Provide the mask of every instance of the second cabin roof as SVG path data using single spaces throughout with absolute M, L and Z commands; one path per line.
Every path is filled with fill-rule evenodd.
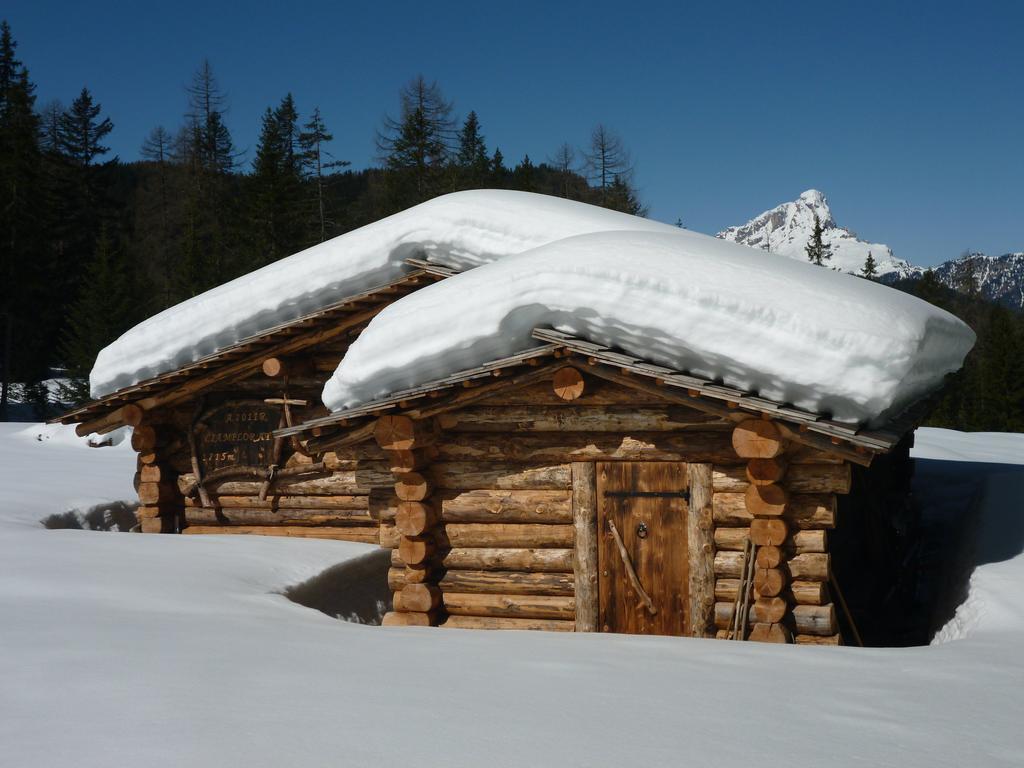
M 556 330 L 539 328 L 531 333 L 538 345 L 520 353 L 451 374 L 330 415 L 275 432 L 275 437 L 313 433 L 308 446 L 314 450 L 325 450 L 338 445 L 352 444 L 367 439 L 375 418 L 384 413 L 403 413 L 419 419 L 453 411 L 490 397 L 494 393 L 550 378 L 556 369 L 570 364 L 596 377 L 651 393 L 669 402 L 674 401 L 698 410 L 737 419 L 744 415 L 764 415 L 791 426 L 790 436 L 793 440 L 842 457 L 859 464 L 869 464 L 874 454 L 888 452 L 923 419 L 932 404 L 929 399 L 922 400 L 881 428 L 868 430 L 840 423 L 826 417 L 652 363 L 622 352 Z

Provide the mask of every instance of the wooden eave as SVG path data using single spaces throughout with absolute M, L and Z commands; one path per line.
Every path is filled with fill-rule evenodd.
M 786 428 L 787 438 L 867 466 L 875 454 L 890 452 L 926 415 L 932 404 L 930 399 L 919 401 L 881 429 L 864 429 L 741 390 L 682 372 L 555 330 L 537 328 L 532 336 L 543 344 L 529 350 L 394 393 L 386 397 L 275 432 L 275 436 L 289 436 L 312 432 L 310 447 L 315 450 L 357 442 L 368 437 L 366 419 L 387 411 L 401 412 L 420 419 L 459 408 L 490 396 L 494 391 L 540 379 L 553 368 L 570 363 L 602 378 L 701 410 L 739 421 L 754 415 L 775 420 Z
M 218 375 L 225 372 L 228 376 L 246 376 L 259 370 L 263 360 L 269 356 L 294 353 L 367 322 L 387 305 L 425 285 L 455 274 L 457 270 L 417 259 L 408 259 L 406 263 L 414 270 L 390 282 L 344 298 L 307 314 L 252 335 L 173 371 L 166 372 L 121 389 L 106 396 L 92 401 L 52 419 L 51 423 L 69 424 L 91 421 L 108 415 L 127 404 L 139 404 L 145 411 L 157 401 L 161 406 L 176 401 L 178 392 L 185 397 L 227 377 Z

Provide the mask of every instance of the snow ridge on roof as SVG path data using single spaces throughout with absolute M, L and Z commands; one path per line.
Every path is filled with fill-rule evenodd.
M 571 201 L 532 193 L 498 190 L 475 190 L 446 195 L 332 239 L 236 279 L 168 309 L 134 327 L 100 352 L 90 376 L 91 397 L 98 398 L 153 376 L 172 371 L 257 333 L 398 277 L 405 269 L 405 258 L 421 257 L 465 270 L 572 235 L 603 230 L 675 231 L 668 225 Z
M 546 326 L 629 352 L 650 361 L 711 379 L 847 422 L 877 424 L 939 385 L 945 374 L 958 369 L 975 340 L 972 330 L 952 315 L 914 297 L 870 281 L 696 233 L 674 229 L 670 232 L 601 232 L 569 237 L 444 280 L 404 297 L 381 312 L 354 343 L 323 391 L 323 401 L 332 411 L 354 406 L 400 390 L 530 348 L 533 327 Z

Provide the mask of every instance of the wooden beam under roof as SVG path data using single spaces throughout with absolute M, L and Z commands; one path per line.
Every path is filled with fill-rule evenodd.
M 889 452 L 923 417 L 927 404 L 921 400 L 882 430 L 866 430 L 831 420 L 825 416 L 773 401 L 754 394 L 646 361 L 631 355 L 553 329 L 535 329 L 532 336 L 545 344 L 534 348 L 404 390 L 365 404 L 275 432 L 279 436 L 297 435 L 315 429 L 331 429 L 395 408 L 416 418 L 465 405 L 464 399 L 453 398 L 422 407 L 422 399 L 471 381 L 489 378 L 494 371 L 518 367 L 537 357 L 556 356 L 566 351 L 581 358 L 573 362 L 597 376 L 686 405 L 735 420 L 756 414 L 786 423 L 789 439 L 867 466 L 875 453 Z M 345 434 L 321 438 L 321 442 L 347 440 Z M 487 386 L 486 395 L 503 385 L 501 381 Z M 511 385 L 515 377 L 509 377 L 503 386 Z

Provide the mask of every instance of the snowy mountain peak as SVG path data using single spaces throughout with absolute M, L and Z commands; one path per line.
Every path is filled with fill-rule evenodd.
M 804 203 L 811 207 L 820 209 L 827 213 L 830 218 L 831 215 L 828 206 L 827 199 L 823 192 L 815 189 L 809 189 L 799 195 L 799 201 Z
M 755 217 L 744 225 L 731 227 L 717 234 L 720 238 L 801 260 L 807 260 L 805 249 L 813 231 L 815 215 L 822 224 L 824 242 L 831 246 L 832 256 L 829 266 L 846 272 L 859 273 L 870 251 L 876 263 L 879 275 L 893 273 L 903 276 L 911 274 L 914 269 L 906 262 L 894 257 L 890 248 L 884 244 L 863 241 L 853 232 L 836 224 L 825 194 L 818 189 L 809 189 L 800 194 L 797 200 L 782 204 Z

